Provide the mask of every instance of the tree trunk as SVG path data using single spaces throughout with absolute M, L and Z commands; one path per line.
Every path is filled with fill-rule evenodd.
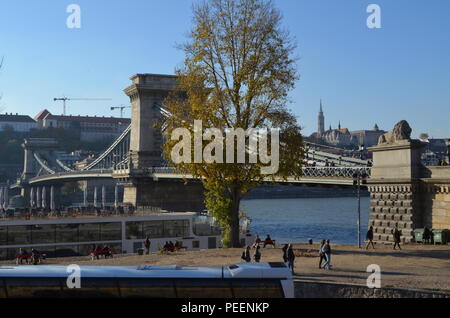
M 230 230 L 229 235 L 231 247 L 236 248 L 238 248 L 242 247 L 240 243 L 240 235 L 239 220 L 239 216 L 240 198 L 237 190 L 235 190 L 233 195 L 232 198 L 232 207 L 230 212 L 231 214 Z

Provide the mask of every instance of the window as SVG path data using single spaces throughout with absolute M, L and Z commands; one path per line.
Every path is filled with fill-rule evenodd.
M 121 223 L 116 222 L 114 223 L 101 223 L 101 236 L 100 240 L 104 241 L 117 240 L 121 240 Z
M 126 238 L 129 239 L 139 239 L 143 238 L 142 233 L 142 222 L 126 222 Z
M 199 248 L 200 246 L 200 244 L 198 240 L 194 240 L 196 241 L 192 241 L 192 248 Z
M 189 221 L 187 220 L 171 220 L 169 221 L 164 221 L 164 237 L 185 237 L 189 235 Z
M 147 237 L 152 238 L 159 238 L 164 237 L 163 234 L 163 221 L 145 221 L 147 222 L 143 222 L 143 238 Z
M 283 293 L 280 281 L 276 280 L 260 280 L 256 281 L 248 280 L 242 279 L 244 280 L 233 280 L 232 284 L 233 288 L 234 297 L 239 298 L 283 298 Z
M 79 242 L 98 241 L 100 240 L 100 224 L 98 223 L 86 223 L 82 224 L 79 224 L 78 231 Z
M 176 298 L 175 289 L 172 281 L 167 279 L 160 280 L 150 279 L 137 279 L 131 278 L 129 279 L 119 279 L 119 284 L 120 288 L 121 296 L 126 298 L 130 297 L 137 298 L 135 297 L 158 298 Z
M 55 256 L 58 257 L 63 257 L 78 256 L 80 255 L 78 251 L 78 246 L 74 245 L 70 246 L 56 246 L 55 249 Z
M 32 244 L 40 244 L 55 243 L 55 225 L 43 224 L 39 225 L 37 224 L 32 226 L 31 227 L 31 236 Z
M 0 226 L 0 245 L 7 245 L 7 228 L 6 226 L 2 226 L 1 228 Z
M 78 242 L 78 224 L 58 224 L 55 226 L 56 238 L 56 243 Z
M 21 298 L 44 297 L 57 297 L 60 295 L 61 287 L 61 280 L 54 278 L 38 278 L 34 277 L 32 278 L 28 277 L 24 278 L 17 277 L 13 278 L 5 278 L 5 284 L 7 287 L 8 297 L 13 298 Z
M 106 278 L 81 278 L 81 289 L 70 289 L 65 285 L 63 285 L 63 297 L 101 298 L 119 297 L 119 290 L 116 279 Z
M 31 244 L 31 226 L 8 226 L 8 245 Z
M 203 279 L 205 280 L 200 279 L 198 280 L 179 280 L 175 281 L 177 297 L 180 298 L 229 298 L 233 297 L 232 292 L 231 285 L 230 281 L 219 280 Z

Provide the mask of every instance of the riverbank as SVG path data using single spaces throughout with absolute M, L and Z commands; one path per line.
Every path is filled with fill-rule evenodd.
M 317 245 L 295 244 L 296 262 L 296 278 L 304 282 L 318 283 L 323 282 L 365 285 L 369 274 L 365 271 L 370 264 L 378 264 L 381 269 L 381 288 L 402 288 L 450 292 L 450 245 L 418 245 L 414 244 L 404 245 L 401 251 L 393 251 L 392 246 L 377 245 L 375 250 L 366 250 L 347 245 L 332 245 L 333 253 L 332 258 L 333 270 L 318 269 Z M 242 249 L 211 249 L 196 251 L 184 251 L 167 254 L 135 255 L 137 254 L 115 255 L 113 259 L 103 259 L 91 261 L 89 256 L 47 259 L 44 265 L 68 265 L 72 264 L 85 265 L 104 265 L 131 266 L 144 264 L 153 265 L 211 266 L 228 265 L 241 262 Z M 276 248 L 267 247 L 262 249 L 262 261 L 281 261 L 281 246 Z M 0 262 L 3 265 L 15 263 L 11 260 Z

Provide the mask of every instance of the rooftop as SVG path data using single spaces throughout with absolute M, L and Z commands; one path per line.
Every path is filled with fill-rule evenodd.
M 30 116 L 26 115 L 19 115 L 17 112 L 16 114 L 10 113 L 11 114 L 6 113 L 4 114 L 0 114 L 0 122 L 22 122 L 35 123 L 35 119 L 34 121 Z

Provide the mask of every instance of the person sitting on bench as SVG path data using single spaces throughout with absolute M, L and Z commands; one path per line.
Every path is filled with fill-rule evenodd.
M 263 248 L 264 247 L 265 249 L 266 245 L 273 245 L 271 246 L 275 247 L 274 241 L 271 238 L 269 234 L 267 234 L 267 236 L 264 242 Z

